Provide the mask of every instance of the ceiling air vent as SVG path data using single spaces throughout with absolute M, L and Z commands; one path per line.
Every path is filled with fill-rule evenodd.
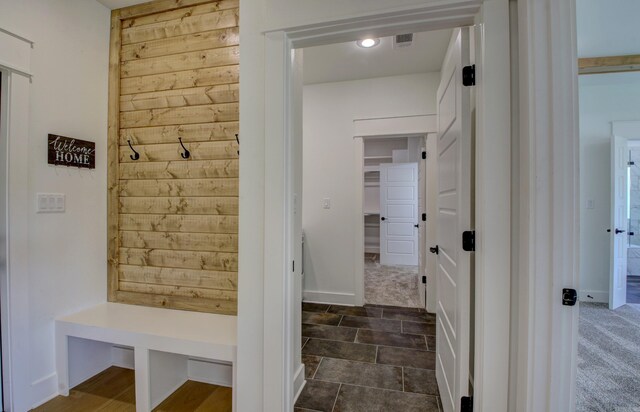
M 413 35 L 414 34 L 411 33 L 407 34 L 403 34 L 397 35 L 394 37 L 393 46 L 395 48 L 399 48 L 411 46 L 413 41 Z

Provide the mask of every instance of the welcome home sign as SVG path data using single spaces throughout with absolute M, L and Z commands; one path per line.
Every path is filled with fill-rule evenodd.
M 48 134 L 48 164 L 61 165 L 72 167 L 95 169 L 95 142 L 80 140 L 53 134 Z

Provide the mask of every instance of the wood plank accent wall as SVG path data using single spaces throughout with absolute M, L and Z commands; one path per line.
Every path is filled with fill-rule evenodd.
M 112 11 L 110 60 L 108 144 L 108 301 L 225 314 L 237 314 L 238 190 L 238 146 L 234 135 L 238 133 L 239 106 L 239 0 L 159 0 Z M 192 155 L 188 160 L 181 157 L 179 137 Z M 140 156 L 134 161 L 129 143 Z

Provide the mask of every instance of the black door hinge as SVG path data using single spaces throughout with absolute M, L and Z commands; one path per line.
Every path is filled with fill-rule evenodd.
M 426 159 L 427 157 L 427 153 L 426 151 L 422 151 L 422 159 Z
M 427 215 L 426 213 L 422 213 L 422 221 L 426 221 L 427 219 Z
M 292 272 L 295 272 L 295 261 L 292 261 Z
M 463 68 L 462 75 L 462 81 L 464 86 L 475 86 L 476 84 L 475 71 L 475 65 L 469 65 L 471 66 L 466 66 Z
M 574 289 L 564 288 L 562 291 L 562 304 L 565 306 L 575 306 L 575 305 L 577 301 L 577 291 Z
M 427 277 L 423 275 L 422 278 L 422 283 L 425 284 L 427 283 Z
M 461 398 L 461 405 L 460 412 L 473 412 L 473 398 L 471 397 L 466 396 Z
M 475 251 L 475 231 L 464 231 L 462 235 L 462 247 L 464 251 L 469 251 L 467 252 Z

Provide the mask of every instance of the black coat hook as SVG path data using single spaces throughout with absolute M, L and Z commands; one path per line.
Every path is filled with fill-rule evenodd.
M 136 159 L 137 161 L 140 157 L 140 154 L 137 152 L 135 150 L 132 146 L 131 142 L 132 141 L 128 140 L 128 144 L 131 150 L 132 150 L 134 154 L 129 156 L 131 157 L 130 158 L 135 161 Z
M 239 134 L 235 134 L 235 137 L 238 145 L 239 147 Z M 239 149 L 237 152 L 237 153 L 239 157 Z
M 182 140 L 180 136 L 179 139 L 180 144 L 184 150 L 184 153 L 181 153 L 181 157 L 185 159 L 191 158 L 190 157 L 190 151 L 186 148 L 182 142 Z

